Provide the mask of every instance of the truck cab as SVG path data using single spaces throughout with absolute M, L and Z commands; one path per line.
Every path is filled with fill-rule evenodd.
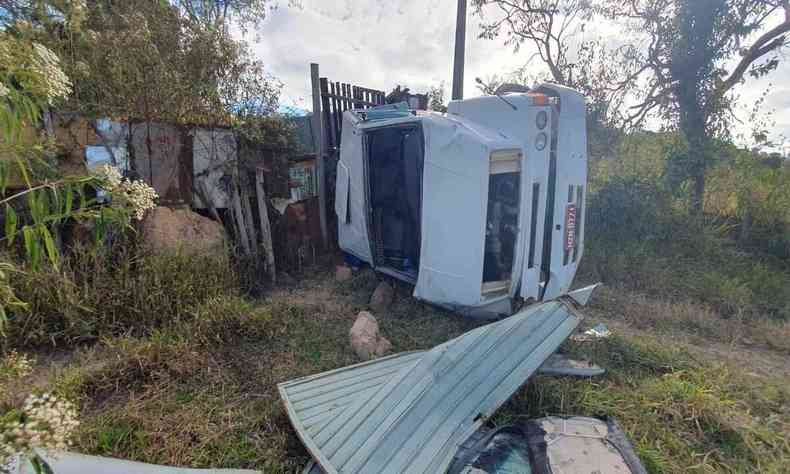
M 479 97 L 450 103 L 446 114 L 412 112 L 403 103 L 344 112 L 341 150 L 337 170 L 335 205 L 340 249 L 370 264 L 376 271 L 414 285 L 414 297 L 473 317 L 492 318 L 511 315 L 517 303 L 554 299 L 568 292 L 583 252 L 584 216 L 587 170 L 585 98 L 573 89 L 546 83 L 526 93 Z

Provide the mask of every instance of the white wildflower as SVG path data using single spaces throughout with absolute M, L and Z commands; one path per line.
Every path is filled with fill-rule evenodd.
M 111 205 L 116 208 L 123 208 L 129 210 L 136 220 L 142 220 L 146 210 L 156 207 L 156 200 L 158 196 L 154 189 L 142 180 L 131 180 L 122 177 L 117 168 L 107 165 L 105 165 L 99 168 L 97 175 L 102 179 L 104 189 L 110 193 L 112 199 Z
M 60 66 L 60 60 L 56 54 L 42 44 L 33 42 L 33 47 L 36 53 L 32 59 L 31 69 L 43 78 L 43 84 L 45 88 L 44 94 L 50 104 L 52 104 L 58 99 L 67 97 L 72 91 L 72 86 L 68 77 L 63 71 Z
M 0 83 L 0 98 L 6 97 L 10 92 L 10 91 L 6 85 L 1 82 Z
M 99 167 L 96 174 L 103 182 L 106 189 L 111 192 L 115 189 L 119 187 L 123 179 L 123 178 L 118 168 L 106 164 Z
M 34 448 L 42 448 L 50 450 L 66 450 L 70 445 L 70 438 L 79 424 L 75 407 L 70 402 L 61 400 L 51 394 L 44 394 L 40 396 L 31 395 L 26 400 L 19 416 L 12 420 L 4 423 L 0 428 L 0 463 L 15 455 L 32 456 Z

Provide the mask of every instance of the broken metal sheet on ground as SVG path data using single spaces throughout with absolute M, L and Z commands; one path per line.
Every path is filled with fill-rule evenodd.
M 327 473 L 395 472 L 434 473 L 446 470 L 458 447 L 524 383 L 577 327 L 581 319 L 568 302 L 552 301 L 530 307 L 504 320 L 475 329 L 429 351 L 405 353 L 279 384 L 279 390 L 291 421 L 303 443 Z
M 584 360 L 571 359 L 561 354 L 552 354 L 539 369 L 539 373 L 546 375 L 561 376 L 588 377 L 603 375 L 606 371 L 599 366 L 588 361 Z

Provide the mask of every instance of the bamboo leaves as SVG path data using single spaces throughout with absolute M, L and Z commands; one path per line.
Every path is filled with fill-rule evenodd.
M 12 289 L 9 284 L 9 273 L 17 270 L 10 264 L 5 262 L 0 262 L 0 335 L 4 334 L 4 328 L 8 321 L 7 309 L 16 309 L 23 310 L 27 308 L 27 305 L 16 297 Z
M 4 237 L 0 238 L 0 242 L 4 241 L 9 248 L 13 247 L 17 237 L 21 232 L 23 243 L 24 255 L 32 268 L 38 268 L 42 261 L 42 256 L 46 256 L 48 261 L 54 268 L 58 268 L 60 259 L 56 236 L 59 225 L 69 219 L 95 218 L 102 213 L 96 207 L 95 200 L 87 198 L 85 190 L 86 178 L 79 178 L 74 180 L 48 184 L 28 189 L 0 202 L 4 202 Z M 11 202 L 19 200 L 22 195 L 26 196 L 23 216 L 26 223 L 21 225 L 20 215 Z
M 16 213 L 13 207 L 6 203 L 5 210 L 5 227 L 4 225 L 6 239 L 8 240 L 8 246 L 12 245 L 14 241 L 17 229 L 18 218 Z

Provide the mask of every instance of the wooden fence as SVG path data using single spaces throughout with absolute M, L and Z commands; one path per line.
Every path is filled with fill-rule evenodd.
M 385 104 L 386 94 L 382 91 L 344 83 L 330 81 L 325 77 L 320 79 L 321 106 L 325 130 L 326 145 L 325 149 L 330 157 L 339 152 L 341 139 L 342 123 L 342 115 L 344 111 L 351 109 L 363 109 Z
M 311 64 L 311 72 L 313 99 L 313 114 L 314 126 L 317 130 L 317 158 L 321 230 L 325 248 L 330 249 L 336 247 L 336 222 L 333 210 L 337 161 L 339 156 L 342 134 L 342 116 L 345 111 L 351 109 L 364 109 L 385 104 L 386 95 L 383 91 L 341 82 L 334 82 L 325 77 L 320 77 L 318 64 Z

